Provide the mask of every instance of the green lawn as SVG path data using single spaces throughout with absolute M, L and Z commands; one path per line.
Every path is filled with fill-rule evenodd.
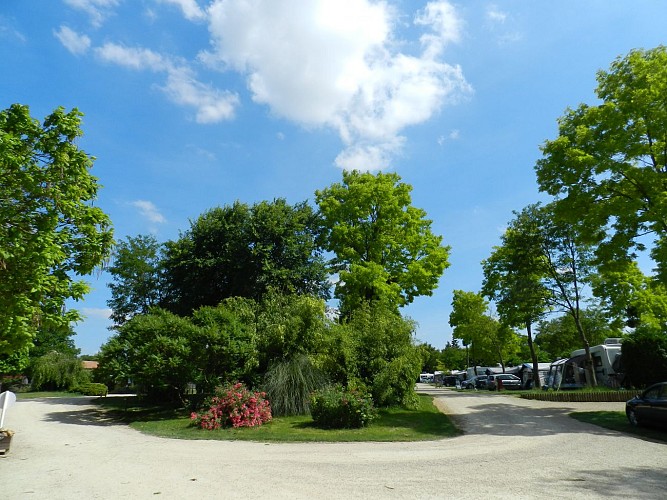
M 286 442 L 347 442 L 370 441 L 378 442 L 434 440 L 460 435 L 459 431 L 448 418 L 433 405 L 433 397 L 419 394 L 420 407 L 414 410 L 398 408 L 382 409 L 378 418 L 370 426 L 360 429 L 328 430 L 316 428 L 309 416 L 274 418 L 270 423 L 254 428 L 224 429 L 209 431 L 190 426 L 190 418 L 184 415 L 182 411 L 160 407 L 142 405 L 130 398 L 100 398 L 100 403 L 110 409 L 116 417 L 126 422 L 133 428 L 148 434 L 164 437 L 181 439 L 238 440 Z
M 47 397 L 52 398 L 56 397 L 63 398 L 79 397 L 83 396 L 79 393 L 75 393 L 62 391 L 36 391 L 34 392 L 17 392 L 16 396 L 18 400 L 26 399 L 43 398 Z
M 624 412 L 610 411 L 594 411 L 592 412 L 575 412 L 570 414 L 571 417 L 583 422 L 589 423 L 613 430 L 634 435 L 638 437 L 651 439 L 667 443 L 667 430 L 662 430 L 657 428 L 645 427 L 635 427 L 630 424 Z

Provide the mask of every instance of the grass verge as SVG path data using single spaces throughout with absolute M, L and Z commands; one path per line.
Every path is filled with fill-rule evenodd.
M 370 426 L 360 429 L 325 430 L 315 427 L 310 416 L 284 417 L 274 418 L 270 423 L 254 428 L 223 429 L 212 431 L 208 431 L 190 426 L 190 417 L 183 414 L 183 410 L 145 405 L 135 399 L 128 397 L 100 398 L 99 403 L 108 409 L 114 417 L 120 419 L 139 431 L 156 436 L 178 439 L 239 440 L 270 442 L 380 442 L 436 440 L 458 435 L 461 433 L 446 415 L 441 412 L 434 406 L 432 397 L 419 394 L 419 408 L 412 410 L 397 408 L 382 409 L 377 419 Z
M 649 427 L 635 427 L 630 424 L 624 412 L 610 411 L 594 411 L 590 412 L 575 412 L 570 414 L 571 417 L 580 421 L 593 424 L 605 428 L 633 435 L 639 437 L 667 443 L 667 430 Z
M 16 394 L 17 400 L 43 398 L 47 397 L 52 398 L 58 397 L 59 398 L 66 398 L 81 397 L 83 394 L 78 393 L 59 391 L 37 391 L 33 392 L 17 392 Z

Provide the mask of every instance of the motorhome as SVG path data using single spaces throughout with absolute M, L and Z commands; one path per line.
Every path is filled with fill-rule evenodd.
M 598 385 L 605 385 L 611 387 L 617 387 L 620 385 L 617 370 L 619 366 L 621 353 L 621 338 L 607 338 L 603 344 L 590 347 L 590 351 L 595 369 L 596 378 Z M 585 356 L 585 349 L 579 349 L 572 352 L 571 357 Z
M 567 389 L 580 388 L 586 385 L 585 360 L 585 349 L 579 349 L 572 352 L 570 358 L 560 359 L 552 362 L 545 386 L 556 389 Z M 590 351 L 594 366 L 597 384 L 612 387 L 619 387 L 621 380 L 618 371 L 621 353 L 621 338 L 607 338 L 603 344 L 590 347 Z

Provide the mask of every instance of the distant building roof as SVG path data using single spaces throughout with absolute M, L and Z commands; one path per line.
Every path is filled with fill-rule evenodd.
M 82 361 L 82 365 L 84 369 L 97 369 L 99 364 L 98 361 Z

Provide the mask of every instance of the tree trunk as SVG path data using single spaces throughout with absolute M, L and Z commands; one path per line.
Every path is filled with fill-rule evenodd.
M 590 346 L 588 341 L 586 337 L 578 315 L 574 316 L 575 324 L 585 349 L 585 366 L 586 378 L 587 384 L 591 387 L 597 387 L 597 382 L 594 364 L 590 350 Z
M 530 320 L 526 320 L 526 326 L 528 345 L 530 350 L 533 367 L 532 372 L 533 384 L 533 388 L 540 388 L 541 383 L 539 375 L 539 365 L 537 356 L 535 350 L 532 337 L 532 324 Z

